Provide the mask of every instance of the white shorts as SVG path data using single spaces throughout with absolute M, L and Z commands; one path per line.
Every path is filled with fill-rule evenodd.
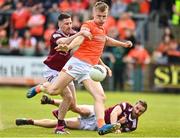
M 92 65 L 87 63 L 83 61 L 78 59 L 79 58 L 71 57 L 68 62 L 67 62 L 63 68 L 63 72 L 64 71 L 70 75 L 76 80 L 78 81 L 78 83 L 82 82 L 83 80 L 90 79 L 89 73 L 92 66 Z
M 46 65 L 45 65 L 43 73 L 43 77 L 49 82 L 51 83 L 55 81 L 59 73 L 59 71 L 54 70 L 50 68 Z M 70 84 L 69 82 L 70 85 L 74 85 L 73 80 Z
M 82 130 L 87 130 L 94 131 L 98 129 L 97 124 L 96 118 L 94 110 L 94 106 L 90 106 L 89 104 L 88 108 L 91 110 L 91 114 L 87 117 L 83 117 L 81 116 L 78 118 L 80 122 L 80 126 L 79 129 Z

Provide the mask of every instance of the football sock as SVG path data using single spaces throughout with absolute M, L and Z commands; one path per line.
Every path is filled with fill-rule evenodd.
M 48 104 L 53 104 L 54 106 L 54 102 L 55 103 L 53 99 L 48 99 Z
M 105 124 L 104 119 L 98 119 L 97 122 L 98 128 L 100 128 Z
M 34 125 L 34 120 L 30 119 L 28 119 L 27 122 L 27 124 L 32 125 Z
M 42 85 L 38 85 L 38 87 L 37 85 L 35 89 L 37 94 L 38 93 L 39 93 L 45 90 L 44 86 Z
M 65 121 L 63 120 L 59 120 L 58 118 L 58 126 L 64 126 L 65 128 Z

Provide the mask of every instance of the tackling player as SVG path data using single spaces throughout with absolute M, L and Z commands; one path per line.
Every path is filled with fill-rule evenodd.
M 134 106 L 130 104 L 127 102 L 122 102 L 106 109 L 104 118 L 106 123 L 109 124 L 111 124 L 117 122 L 121 124 L 121 128 L 116 131 L 117 133 L 124 132 L 129 132 L 133 131 L 137 129 L 138 122 L 138 118 L 147 110 L 147 104 L 145 101 L 139 100 Z M 87 130 L 97 130 L 98 126 L 97 128 L 95 113 L 93 109 L 93 105 L 76 105 L 82 109 L 84 108 L 90 112 L 89 116 L 84 116 L 80 114 L 80 117 L 75 118 L 69 118 L 65 119 L 65 122 L 66 128 L 74 129 Z M 34 120 L 32 119 L 16 119 L 16 125 L 32 125 L 49 128 L 52 127 L 53 127 L 57 124 L 57 120 L 47 119 Z M 49 102 L 47 101 L 54 101 L 54 104 L 57 104 L 62 102 L 59 100 L 54 100 L 49 98 L 45 96 L 44 95 L 41 101 L 44 104 L 48 104 Z M 55 116 L 56 118 L 57 116 L 58 110 L 54 110 L 53 113 Z

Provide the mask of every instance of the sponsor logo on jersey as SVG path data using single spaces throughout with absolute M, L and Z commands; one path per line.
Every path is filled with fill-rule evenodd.
M 53 38 L 55 39 L 59 37 L 61 37 L 61 35 L 56 33 L 57 34 L 53 34 Z

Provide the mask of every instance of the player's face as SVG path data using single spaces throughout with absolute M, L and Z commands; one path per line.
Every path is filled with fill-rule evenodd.
M 96 9 L 94 9 L 93 14 L 95 23 L 101 26 L 104 24 L 107 18 L 108 14 L 108 10 L 106 10 L 103 12 L 100 11 Z
M 143 114 L 145 110 L 145 109 L 140 103 L 136 103 L 138 104 L 134 105 L 132 113 L 134 118 L 136 118 Z
M 71 18 L 67 18 L 69 19 L 65 19 L 61 21 L 59 21 L 59 25 L 60 29 L 64 32 L 62 33 L 69 34 L 71 29 L 72 29 L 72 22 Z

